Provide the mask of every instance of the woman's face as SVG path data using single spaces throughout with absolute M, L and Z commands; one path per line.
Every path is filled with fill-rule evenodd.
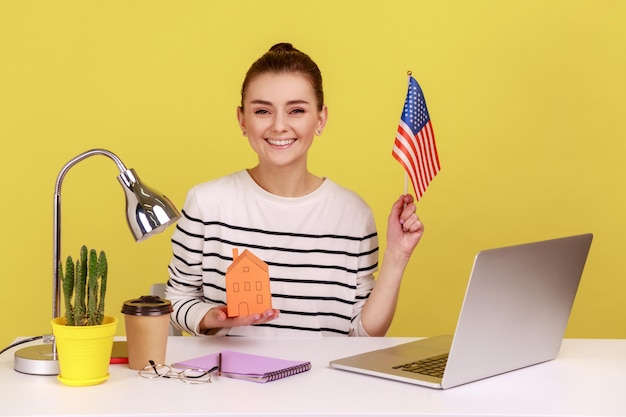
M 277 167 L 306 165 L 307 152 L 312 143 L 315 134 L 319 134 L 325 125 L 327 116 L 327 109 L 317 110 L 318 104 L 313 90 L 308 80 L 299 73 L 264 73 L 254 78 L 250 83 L 243 101 L 243 109 L 238 109 L 239 124 L 254 151 L 258 154 L 260 164 L 267 164 Z

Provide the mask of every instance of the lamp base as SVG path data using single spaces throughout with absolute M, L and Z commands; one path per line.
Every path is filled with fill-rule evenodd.
M 59 375 L 59 364 L 57 356 L 53 351 L 53 344 L 41 344 L 23 348 L 15 352 L 14 357 L 14 370 L 21 373 L 36 375 Z

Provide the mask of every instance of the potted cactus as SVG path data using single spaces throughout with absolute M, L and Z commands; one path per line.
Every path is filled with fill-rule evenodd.
M 96 250 L 83 246 L 76 262 L 68 255 L 64 272 L 59 267 L 66 315 L 52 320 L 52 325 L 58 351 L 60 372 L 57 378 L 66 385 L 79 386 L 100 384 L 108 379 L 108 367 L 118 319 L 104 314 L 108 269 L 106 254 L 101 250 L 99 257 Z
M 62 284 L 65 308 L 66 324 L 70 326 L 82 326 L 101 325 L 104 317 L 104 309 L 108 269 L 105 251 L 100 251 L 99 257 L 94 249 L 88 250 L 86 246 L 82 246 L 80 256 L 75 265 L 71 256 L 67 256 L 65 275 L 61 267 L 59 273 Z

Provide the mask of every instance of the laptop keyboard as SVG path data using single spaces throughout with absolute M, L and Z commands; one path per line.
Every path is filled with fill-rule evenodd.
M 443 355 L 437 356 L 425 359 L 394 366 L 393 369 L 400 369 L 404 371 L 422 374 L 425 375 L 442 378 L 448 357 L 448 353 Z

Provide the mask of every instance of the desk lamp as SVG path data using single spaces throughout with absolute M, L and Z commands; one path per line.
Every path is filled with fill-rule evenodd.
M 58 175 L 55 186 L 54 199 L 53 259 L 52 294 L 53 300 L 52 319 L 60 317 L 60 282 L 59 271 L 61 259 L 61 187 L 64 178 L 69 169 L 82 160 L 95 155 L 104 155 L 115 162 L 120 172 L 118 179 L 125 193 L 127 222 L 136 241 L 141 241 L 154 234 L 159 233 L 179 219 L 181 215 L 171 201 L 164 195 L 142 183 L 133 168 L 128 170 L 120 159 L 112 152 L 102 149 L 92 149 L 78 155 L 65 164 Z M 56 344 L 53 342 L 24 348 L 15 352 L 14 363 L 14 369 L 19 372 L 36 375 L 57 375 L 59 371 Z

